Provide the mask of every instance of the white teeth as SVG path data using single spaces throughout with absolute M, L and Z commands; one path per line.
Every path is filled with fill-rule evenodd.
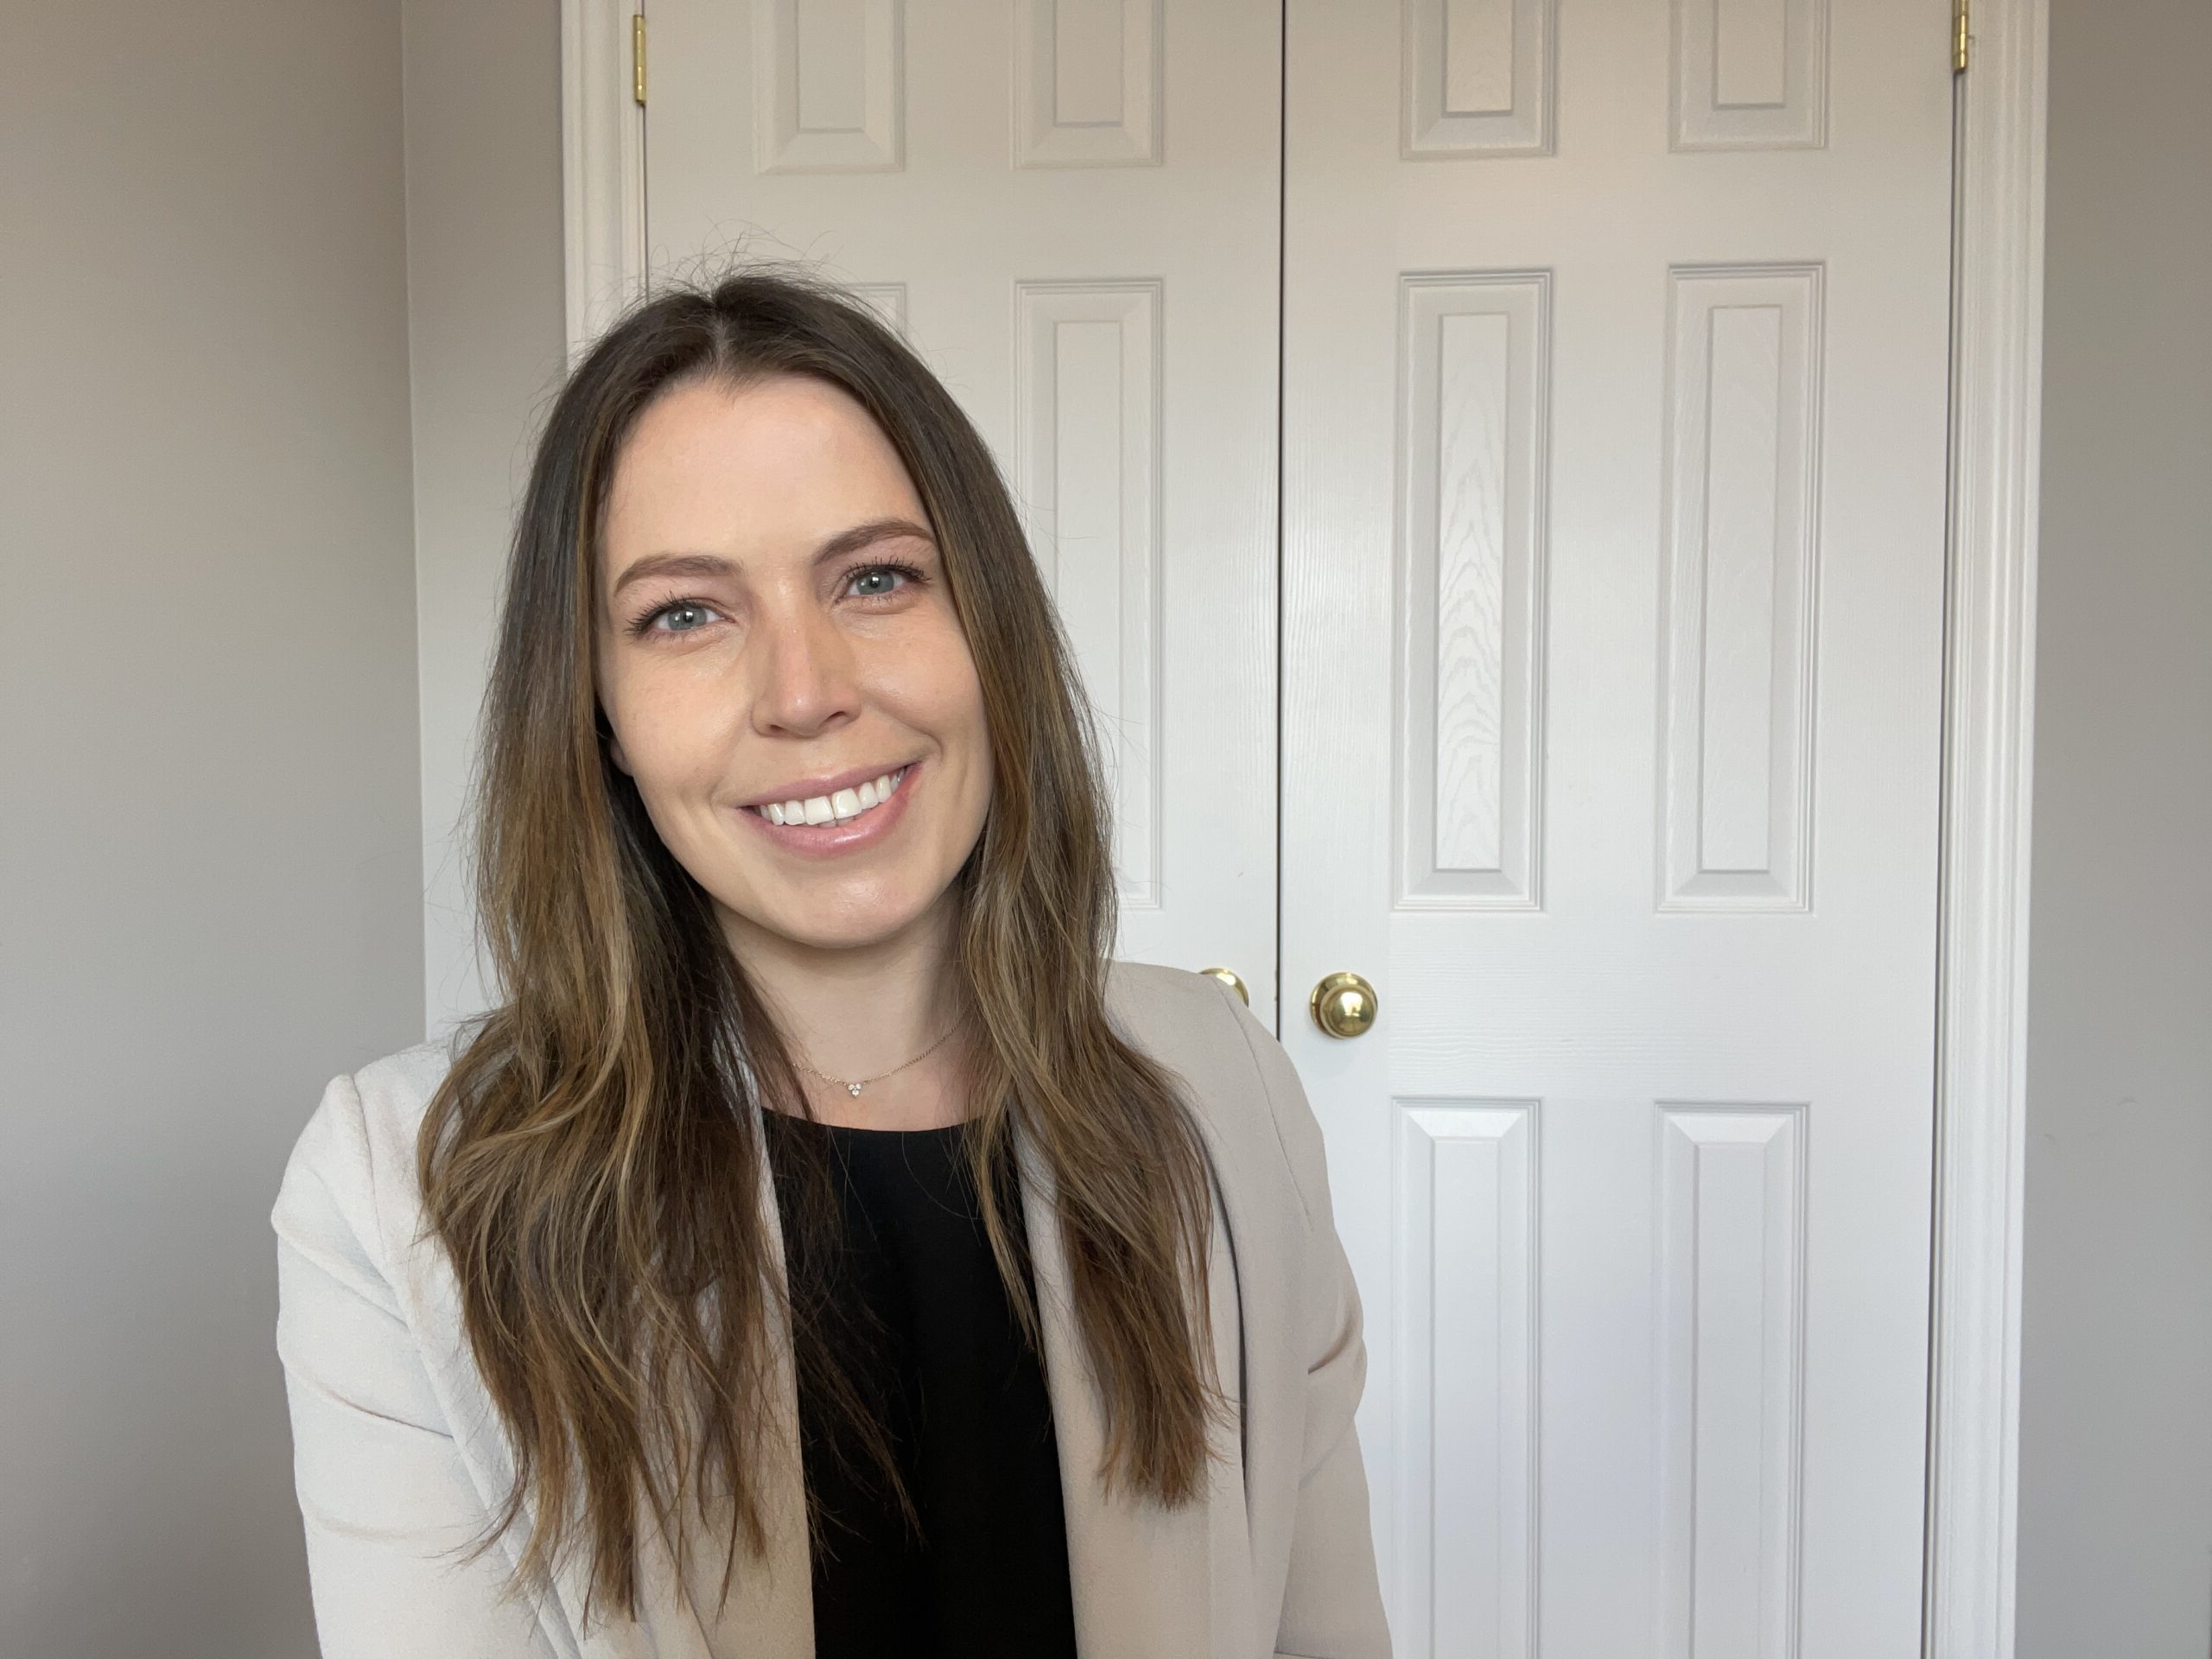
M 903 779 L 906 767 L 851 788 L 842 789 L 830 795 L 764 804 L 755 810 L 773 823 L 784 824 L 817 824 L 848 822 L 887 800 Z

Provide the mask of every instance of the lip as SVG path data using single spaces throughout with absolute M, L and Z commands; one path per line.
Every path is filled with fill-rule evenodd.
M 782 849 L 805 856 L 838 856 L 880 843 L 893 832 L 907 810 L 908 801 L 921 781 L 924 767 L 922 760 L 906 762 L 905 773 L 889 799 L 848 823 L 815 825 L 774 823 L 760 812 L 736 807 L 737 815 Z M 882 771 L 847 773 L 827 789 L 817 784 L 806 786 L 807 794 L 825 794 L 883 774 Z

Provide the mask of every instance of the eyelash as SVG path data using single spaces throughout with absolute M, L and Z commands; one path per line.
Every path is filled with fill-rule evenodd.
M 626 631 L 632 639 L 641 639 L 656 630 L 653 626 L 664 613 L 690 607 L 710 608 L 709 601 L 693 596 L 674 598 L 643 613 L 629 624 Z M 910 584 L 918 585 L 926 580 L 922 571 L 913 565 L 898 561 L 880 561 L 853 568 L 844 577 L 848 583 L 859 577 L 887 571 L 904 576 Z M 862 601 L 889 600 L 902 590 L 895 588 L 888 592 L 855 596 Z M 671 637 L 698 630 L 676 630 Z

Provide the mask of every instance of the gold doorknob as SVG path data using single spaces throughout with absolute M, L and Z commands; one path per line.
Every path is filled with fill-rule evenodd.
M 1325 1033 L 1340 1039 L 1361 1036 L 1373 1026 L 1378 1011 L 1378 999 L 1372 985 L 1357 973 L 1341 971 L 1328 975 L 1315 985 L 1308 1004 L 1314 1021 Z
M 1202 974 L 1215 978 L 1234 991 L 1249 1007 L 1249 999 L 1246 985 L 1236 973 L 1224 967 L 1210 967 L 1198 970 Z

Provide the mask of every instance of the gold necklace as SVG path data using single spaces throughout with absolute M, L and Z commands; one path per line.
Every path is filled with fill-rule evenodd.
M 886 1072 L 858 1080 L 849 1080 L 833 1077 L 815 1069 L 802 1058 L 793 1056 L 801 1069 L 822 1080 L 842 1087 L 852 1097 L 860 1096 L 865 1084 L 894 1074 L 917 1063 L 940 1046 L 962 1023 L 957 1019 L 937 1040 L 908 1061 Z

